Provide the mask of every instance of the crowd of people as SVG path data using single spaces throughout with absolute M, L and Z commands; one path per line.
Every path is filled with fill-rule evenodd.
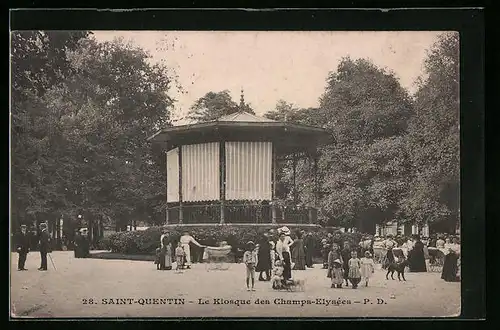
M 374 272 L 376 263 L 380 263 L 383 269 L 387 269 L 390 265 L 405 262 L 408 266 L 410 272 L 426 272 L 438 261 L 442 267 L 441 278 L 448 282 L 460 281 L 460 240 L 458 236 L 436 234 L 430 237 L 391 235 L 382 236 L 376 235 L 362 235 L 359 243 L 343 240 L 340 232 L 329 233 L 322 239 L 320 248 L 323 267 L 327 271 L 326 276 L 331 279 L 331 288 L 338 288 L 351 285 L 352 288 L 357 288 L 360 283 L 368 287 L 370 278 Z M 249 241 L 243 249 L 241 261 L 247 266 L 247 286 L 250 291 L 255 287 L 256 273 L 259 281 L 271 281 L 273 288 L 279 289 L 293 282 L 292 272 L 312 268 L 318 248 L 313 233 L 300 230 L 292 232 L 285 226 L 276 230 L 272 229 L 261 234 L 256 241 Z M 173 237 L 168 230 L 164 230 L 157 249 L 155 262 L 158 270 L 172 270 L 174 262 L 177 270 L 190 269 L 193 262 L 202 262 L 207 254 L 203 252 L 207 246 L 221 246 L 219 241 L 209 245 L 200 244 L 188 231 L 184 231 L 180 237 Z M 24 224 L 16 238 L 19 256 L 18 269 L 25 270 L 25 262 L 31 248 L 30 237 Z M 84 258 L 89 256 L 89 245 L 85 228 L 76 233 L 73 245 L 75 258 Z M 40 248 L 41 262 L 40 270 L 47 270 L 47 253 L 50 249 L 50 236 L 47 231 L 47 225 L 42 223 L 38 244 Z
M 330 233 L 321 241 L 322 245 L 321 249 L 323 261 L 323 268 L 327 270 L 327 277 L 331 279 L 331 288 L 338 288 L 350 286 L 355 289 L 360 285 L 368 286 L 371 277 L 375 270 L 375 264 L 380 262 L 383 269 L 387 269 L 390 265 L 405 262 L 408 266 L 410 272 L 427 272 L 433 257 L 437 257 L 433 251 L 441 251 L 444 260 L 441 278 L 446 281 L 459 281 L 459 266 L 460 246 L 458 237 L 447 237 L 439 235 L 430 238 L 414 235 L 407 237 L 388 235 L 384 237 L 376 235 L 363 235 L 357 244 L 347 241 L 342 241 L 341 233 Z M 286 226 L 276 230 L 265 232 L 255 241 L 249 241 L 244 248 L 241 261 L 246 265 L 246 282 L 248 290 L 254 290 L 255 281 L 270 281 L 274 289 L 279 289 L 286 285 L 294 282 L 292 272 L 313 267 L 313 258 L 317 249 L 312 238 L 312 234 L 299 230 L 292 233 Z M 177 268 L 191 268 L 192 258 L 198 254 L 193 253 L 193 249 L 203 250 L 206 246 L 200 243 L 187 231 L 183 233 L 178 242 L 172 242 L 166 230 L 161 237 L 160 247 L 157 249 L 156 262 L 158 269 L 171 269 L 174 258 L 177 262 Z M 176 246 L 175 252 L 172 246 Z
M 458 236 L 440 234 L 422 238 L 418 235 L 413 235 L 409 238 L 398 236 L 388 235 L 385 237 L 374 236 L 372 246 L 372 251 L 376 251 L 384 269 L 391 263 L 407 260 L 409 266 L 410 272 L 424 272 L 428 271 L 431 265 L 437 264 L 442 266 L 441 278 L 448 282 L 460 281 L 460 240 Z

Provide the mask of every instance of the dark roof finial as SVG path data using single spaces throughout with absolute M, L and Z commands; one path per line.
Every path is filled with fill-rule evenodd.
M 245 106 L 244 95 L 244 91 L 242 87 L 241 91 L 240 104 L 240 111 L 244 111 Z

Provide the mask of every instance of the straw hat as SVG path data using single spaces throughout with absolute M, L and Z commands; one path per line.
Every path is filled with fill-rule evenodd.
M 278 231 L 285 234 L 285 235 L 289 235 L 290 233 L 290 231 L 288 227 L 284 226 L 285 227 L 280 228 Z

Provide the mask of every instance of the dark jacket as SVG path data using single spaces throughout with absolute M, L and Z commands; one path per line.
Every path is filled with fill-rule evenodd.
M 40 252 L 50 252 L 50 237 L 47 230 L 43 230 L 40 234 L 39 241 L 39 246 Z
M 30 249 L 30 238 L 31 240 L 29 233 L 27 232 L 24 234 L 21 232 L 16 235 L 16 248 L 18 252 L 23 253 L 28 253 Z

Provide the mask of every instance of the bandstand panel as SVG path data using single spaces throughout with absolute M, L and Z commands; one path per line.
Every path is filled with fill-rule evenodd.
M 272 200 L 272 142 L 226 142 L 225 146 L 226 152 L 226 200 Z
M 190 202 L 210 201 L 219 200 L 220 194 L 220 179 L 219 142 L 196 144 L 182 146 L 182 189 L 183 201 Z
M 167 152 L 167 203 L 175 202 L 179 202 L 179 183 L 178 185 L 179 179 L 179 149 L 175 148 Z

